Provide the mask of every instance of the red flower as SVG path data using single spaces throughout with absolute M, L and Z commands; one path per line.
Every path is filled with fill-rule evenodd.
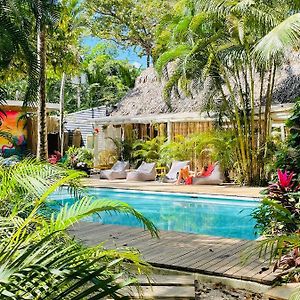
M 280 187 L 285 188 L 290 187 L 292 184 L 292 179 L 294 175 L 293 171 L 292 173 L 291 171 L 289 175 L 287 171 L 282 172 L 279 168 L 277 171 L 279 183 Z

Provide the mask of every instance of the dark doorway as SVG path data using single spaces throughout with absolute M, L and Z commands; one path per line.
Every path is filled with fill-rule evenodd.
M 48 136 L 48 155 L 50 155 L 54 154 L 54 151 L 59 151 L 59 134 L 57 133 L 49 133 Z

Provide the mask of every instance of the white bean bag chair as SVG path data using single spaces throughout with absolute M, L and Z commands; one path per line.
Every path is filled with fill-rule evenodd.
M 129 162 L 127 161 L 117 161 L 110 170 L 104 170 L 100 172 L 100 179 L 106 179 L 110 180 L 119 179 L 125 179 L 127 174 L 126 170 L 129 169 Z
M 142 162 L 142 163 L 137 169 L 133 171 L 129 171 L 127 174 L 126 180 L 129 181 L 152 181 L 156 179 L 156 170 L 155 168 L 156 164 L 154 163 L 150 163 Z
M 193 177 L 192 180 L 192 184 L 195 185 L 218 185 L 222 183 L 223 183 L 224 179 L 222 172 L 221 172 L 219 163 L 217 162 L 214 167 L 214 169 L 210 175 L 206 177 Z

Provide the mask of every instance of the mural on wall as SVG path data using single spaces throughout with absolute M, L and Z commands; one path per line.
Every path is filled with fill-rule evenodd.
M 21 155 L 25 152 L 26 148 L 27 133 L 26 126 L 26 120 L 20 118 L 23 113 L 16 111 L 5 111 L 6 115 L 0 112 L 0 131 L 11 134 L 12 136 L 12 142 L 0 136 L 0 144 L 1 154 L 6 157 L 17 154 L 17 155 Z

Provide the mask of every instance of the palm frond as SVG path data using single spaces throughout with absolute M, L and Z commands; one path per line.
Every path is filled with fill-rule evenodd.
M 289 300 L 300 300 L 300 289 L 298 288 L 296 288 L 291 294 L 288 299 Z
M 36 54 L 29 41 L 27 32 L 22 28 L 18 26 L 18 22 L 17 17 L 15 14 L 15 7 L 12 7 L 13 3 L 10 1 L 6 1 L 0 0 L 0 26 L 10 37 L 13 42 L 16 49 L 20 47 L 26 59 L 28 66 L 28 85 L 27 90 L 24 101 L 24 105 L 32 105 L 35 101 L 37 93 L 38 81 L 39 76 L 37 58 Z
M 155 65 L 156 68 L 159 74 L 162 74 L 163 69 L 168 63 L 177 59 L 188 54 L 190 51 L 190 49 L 188 45 L 181 44 L 183 45 L 179 45 L 168 51 L 162 54 L 158 59 Z
M 126 203 L 118 201 L 104 200 L 97 200 L 87 196 L 81 199 L 70 206 L 67 204 L 63 207 L 57 215 L 53 213 L 51 220 L 48 227 L 45 223 L 45 228 L 50 232 L 54 232 L 60 230 L 65 230 L 75 223 L 90 215 L 94 213 L 107 212 L 124 213 L 130 215 L 132 215 L 143 224 L 146 229 L 150 232 L 152 236 L 158 237 L 158 230 L 154 224 L 140 213 Z
M 110 259 L 105 252 L 101 252 L 99 248 L 83 248 L 75 243 L 71 243 L 68 247 L 65 247 L 64 242 L 59 239 L 59 233 L 45 236 L 41 241 L 28 243 L 22 240 L 16 244 L 12 244 L 8 242 L 1 243 L 0 250 L 0 260 L 1 264 L 0 273 L 0 294 L 2 299 L 15 299 L 16 295 L 23 294 L 23 299 L 82 299 L 82 297 L 99 297 L 97 299 L 108 296 L 108 295 L 117 299 L 122 296 L 119 292 L 120 289 L 135 282 L 133 279 L 126 280 L 120 271 L 120 274 L 114 271 L 121 267 L 124 260 L 123 258 L 114 258 Z
M 78 181 L 83 175 L 82 173 L 74 170 L 70 170 L 57 166 L 53 166 L 47 163 L 41 163 L 32 158 L 27 158 L 18 163 L 13 166 L 9 167 L 2 165 L 0 160 L 0 198 L 3 202 L 6 199 L 10 199 L 10 203 L 14 205 L 18 205 L 19 209 L 27 205 L 27 199 L 31 197 L 35 199 L 40 199 L 40 201 L 44 201 L 54 190 L 67 183 L 69 183 L 74 187 L 78 186 Z
M 275 59 L 276 60 L 283 55 L 285 51 L 289 48 L 295 47 L 299 47 L 300 35 L 300 12 L 289 17 L 277 26 L 272 30 L 263 38 L 259 41 L 254 50 L 255 54 L 256 54 L 259 61 L 263 63 L 268 62 Z

